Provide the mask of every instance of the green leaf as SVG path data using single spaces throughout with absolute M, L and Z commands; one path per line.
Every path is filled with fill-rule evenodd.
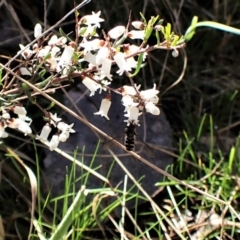
M 191 40 L 191 39 L 195 33 L 195 29 L 198 21 L 198 17 L 196 16 L 193 17 L 193 18 L 190 26 L 187 30 L 184 36 L 185 40 L 187 41 Z
M 23 83 L 22 84 L 22 88 L 24 92 L 27 96 L 29 100 L 33 103 L 35 103 L 35 101 L 32 97 L 31 95 L 28 87 L 27 84 Z
M 142 66 L 143 58 L 143 53 L 141 53 L 138 58 L 138 61 L 137 66 L 134 73 L 130 75 L 132 76 L 130 77 L 132 77 L 138 74 L 139 71 Z
M 44 109 L 47 111 L 51 109 L 51 108 L 55 106 L 55 103 L 53 102 L 51 102 L 49 106 L 46 108 Z
M 60 35 L 65 37 L 69 40 L 67 41 L 72 41 L 71 37 L 70 39 L 69 36 L 66 34 L 65 33 L 62 29 L 63 28 L 59 28 L 59 31 Z
M 143 20 L 143 21 L 146 26 L 147 22 L 143 14 L 140 12 L 140 15 Z
M 176 46 L 179 39 L 179 36 L 177 35 L 175 35 L 173 40 L 171 44 L 172 47 Z
M 148 42 L 147 41 L 151 35 L 154 28 L 154 24 L 155 24 L 159 17 L 158 15 L 157 17 L 153 18 L 155 17 L 151 17 L 151 18 L 148 22 L 146 29 L 145 27 L 144 42 Z

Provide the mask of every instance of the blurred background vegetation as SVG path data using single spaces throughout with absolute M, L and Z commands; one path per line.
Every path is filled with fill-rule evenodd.
M 240 53 L 239 36 L 207 28 L 199 28 L 191 41 L 187 43 L 186 48 L 181 50 L 178 58 L 173 58 L 170 52 L 160 50 L 156 53 L 149 53 L 148 64 L 135 80 L 145 86 L 151 86 L 155 82 L 160 90 L 160 104 L 173 130 L 176 149 L 179 140 L 183 135 L 183 130 L 191 137 L 195 137 L 198 131 L 201 120 L 204 114 L 212 115 L 214 125 L 215 147 L 219 147 L 223 152 L 227 153 L 238 135 L 240 128 L 240 110 L 239 83 L 240 71 L 239 63 Z M 240 2 L 233 0 L 212 0 L 206 1 L 194 0 L 93 0 L 80 10 L 80 15 L 86 15 L 101 10 L 101 17 L 105 19 L 102 28 L 107 31 L 118 24 L 126 26 L 130 11 L 132 11 L 132 20 L 140 20 L 139 11 L 148 19 L 152 16 L 160 15 L 160 18 L 164 19 L 164 23 L 169 22 L 173 25 L 175 32 L 180 35 L 184 34 L 194 15 L 199 17 L 199 21 L 210 20 L 240 28 Z M 5 63 L 8 57 L 13 56 L 19 50 L 18 43 L 28 44 L 33 37 L 33 28 L 38 22 L 48 28 L 54 24 L 74 7 L 74 0 L 37 0 L 33 1 L 27 0 L 18 1 L 12 0 L 2 0 L 0 4 L 0 62 Z M 207 120 L 203 127 L 203 137 L 194 145 L 197 152 L 204 152 L 205 146 L 208 145 L 209 127 Z M 176 81 L 183 69 L 183 51 L 186 51 L 187 65 L 185 75 L 180 83 L 168 91 L 164 92 L 170 85 Z M 60 27 L 67 33 L 73 30 L 75 25 L 75 18 L 72 14 Z M 155 44 L 155 39 L 150 39 L 149 45 Z M 7 197 L 0 200 L 6 202 Z M 9 211 L 14 207 L 9 205 Z M 75 0 L 76 4 L 81 1 Z

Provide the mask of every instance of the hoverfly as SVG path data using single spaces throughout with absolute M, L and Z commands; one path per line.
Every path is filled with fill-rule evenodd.
M 123 144 L 125 147 L 127 151 L 134 151 L 135 149 L 136 141 L 137 139 L 140 143 L 141 141 L 141 147 L 143 148 L 143 152 L 146 153 L 148 154 L 146 155 L 153 157 L 155 156 L 154 152 L 151 147 L 146 144 L 143 140 L 141 140 L 137 133 L 136 127 L 137 125 L 133 122 L 129 122 L 125 128 L 124 130 L 124 134 L 119 137 L 112 139 L 103 145 L 108 146 L 112 145 L 114 139 L 121 142 L 123 138 Z
M 135 144 L 136 134 L 137 136 L 136 131 L 136 125 L 132 122 L 131 122 L 125 127 L 124 132 L 125 136 L 124 137 L 124 144 L 126 148 L 127 151 L 133 151 L 135 147 Z

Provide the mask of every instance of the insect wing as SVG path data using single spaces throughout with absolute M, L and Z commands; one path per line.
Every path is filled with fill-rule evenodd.
M 139 145 L 141 146 L 136 148 L 139 148 L 138 151 L 141 156 L 141 152 L 142 153 L 147 157 L 154 158 L 155 156 L 154 150 L 137 135 L 136 136 L 136 141 L 135 145 L 138 146 L 136 145 L 140 146 Z

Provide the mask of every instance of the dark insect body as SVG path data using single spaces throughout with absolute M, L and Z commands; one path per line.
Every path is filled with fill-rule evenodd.
M 141 151 L 140 149 L 136 150 L 139 151 L 139 150 L 145 154 L 147 154 L 147 157 L 155 157 L 154 151 L 152 150 L 150 146 L 149 146 L 142 140 L 139 138 L 136 128 L 137 126 L 133 121 L 128 123 L 124 130 L 124 134 L 117 138 L 114 138 L 106 143 L 104 145 L 106 149 L 106 146 L 110 147 L 109 146 L 115 141 L 111 141 L 113 140 L 118 141 L 124 140 L 123 143 L 127 151 L 134 151 L 135 147 L 137 144 L 136 140 L 140 143 L 141 147 Z M 138 146 L 139 148 L 139 143 Z
M 125 134 L 124 143 L 125 146 L 127 151 L 133 151 L 135 146 L 136 132 L 136 125 L 133 123 L 129 123 L 129 125 L 127 125 L 124 131 Z

